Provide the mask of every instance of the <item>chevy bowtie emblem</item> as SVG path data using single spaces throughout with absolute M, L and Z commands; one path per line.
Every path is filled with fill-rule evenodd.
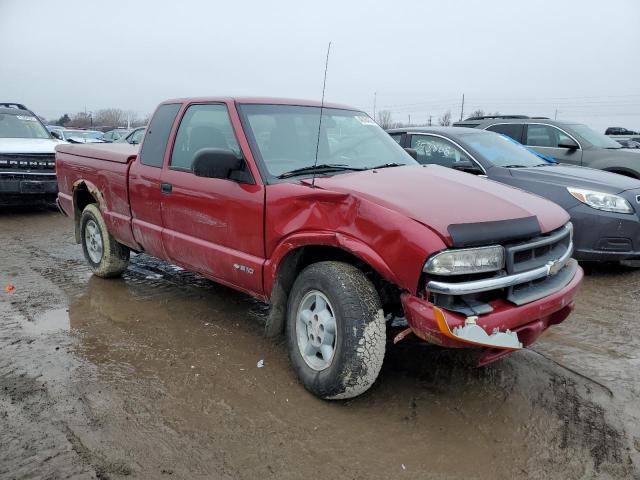
M 561 269 L 563 266 L 561 262 L 557 260 L 552 260 L 554 261 L 549 261 L 547 264 L 548 271 L 548 275 L 554 275 L 558 273 Z

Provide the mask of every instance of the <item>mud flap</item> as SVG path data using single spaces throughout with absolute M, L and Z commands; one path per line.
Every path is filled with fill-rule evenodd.
M 452 332 L 447 323 L 444 312 L 439 307 L 433 307 L 435 316 L 439 330 L 444 335 L 450 338 L 463 343 L 476 346 L 496 348 L 497 349 L 518 350 L 523 348 L 523 344 L 519 341 L 517 333 L 509 330 L 501 332 L 497 329 L 490 335 L 481 327 L 476 324 L 477 317 L 467 317 L 464 326 L 454 328 Z

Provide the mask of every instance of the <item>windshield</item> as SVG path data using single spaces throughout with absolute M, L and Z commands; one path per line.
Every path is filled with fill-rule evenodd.
M 269 174 L 274 177 L 302 168 L 311 167 L 316 163 L 316 147 L 318 151 L 317 165 L 335 165 L 356 169 L 366 169 L 388 164 L 411 165 L 417 164 L 396 142 L 369 117 L 362 112 L 346 110 L 325 108 L 322 114 L 322 124 L 318 143 L 320 107 L 254 104 L 256 105 L 242 105 L 240 109 L 264 165 Z
M 4 113 L 0 115 L 0 138 L 23 138 L 46 139 L 50 138 L 49 134 L 45 127 L 39 122 L 37 118 L 27 113 L 23 114 Z
M 100 132 L 92 131 L 68 130 L 64 130 L 63 133 L 65 139 L 71 138 L 94 139 L 99 139 L 104 135 Z
M 568 126 L 579 135 L 594 146 L 600 148 L 617 149 L 622 147 L 615 141 L 606 136 L 595 131 L 585 125 L 579 124 L 573 124 Z
M 477 152 L 494 165 L 504 167 L 531 167 L 546 163 L 542 158 L 532 153 L 522 146 L 514 141 L 498 134 L 476 133 L 464 134 L 464 140 L 466 144 Z

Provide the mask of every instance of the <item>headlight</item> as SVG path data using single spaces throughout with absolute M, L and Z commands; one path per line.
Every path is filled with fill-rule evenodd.
M 634 211 L 632 207 L 628 201 L 620 196 L 601 192 L 568 187 L 567 188 L 568 192 L 579 201 L 595 209 L 611 212 L 620 213 L 633 213 Z
M 426 262 L 423 271 L 435 275 L 451 275 L 470 274 L 495 271 L 500 270 L 504 268 L 505 259 L 504 248 L 499 246 L 494 246 L 453 250 L 447 250 L 434 255 Z

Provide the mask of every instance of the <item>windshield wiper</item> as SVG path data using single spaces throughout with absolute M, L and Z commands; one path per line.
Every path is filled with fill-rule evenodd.
M 363 168 L 351 167 L 345 164 L 320 164 L 316 165 L 311 165 L 299 168 L 281 174 L 276 177 L 282 179 L 304 174 L 317 172 L 344 171 L 359 171 L 364 170 Z
M 538 167 L 553 166 L 557 166 L 558 164 L 559 163 L 545 162 L 547 163 L 543 163 L 535 165 L 534 166 L 534 167 Z
M 523 165 L 513 164 L 515 165 L 509 165 L 503 167 L 505 168 L 528 168 L 527 166 Z
M 406 164 L 395 163 L 391 162 L 393 163 L 387 163 L 379 165 L 372 167 L 369 168 L 371 169 L 377 169 L 388 168 L 392 167 L 405 166 Z

